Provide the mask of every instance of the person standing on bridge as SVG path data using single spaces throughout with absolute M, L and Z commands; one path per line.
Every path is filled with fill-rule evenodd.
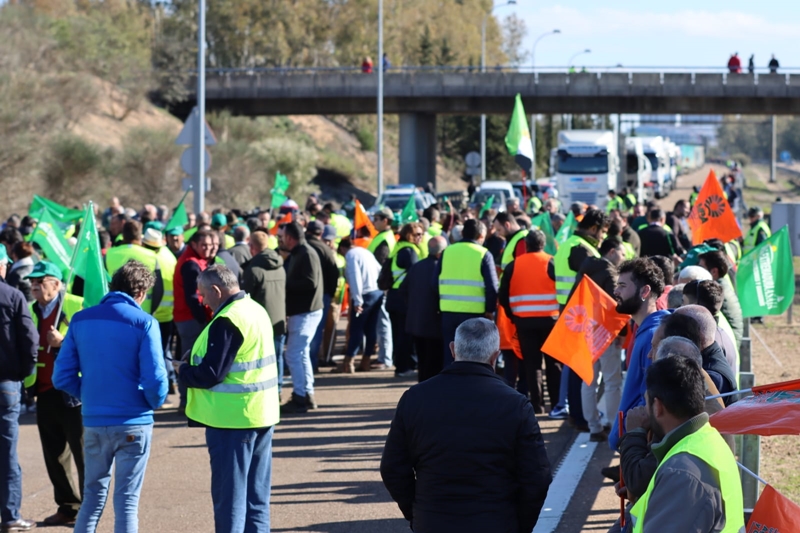
M 742 69 L 741 65 L 741 61 L 738 55 L 738 52 L 735 52 L 730 58 L 727 66 L 729 70 L 729 73 L 733 74 L 737 74 L 741 73 Z
M 371 57 L 368 56 L 364 58 L 364 59 L 361 66 L 362 73 L 369 74 L 373 73 L 373 63 Z
M 270 512 L 269 508 L 273 430 L 280 418 L 280 397 L 277 391 L 277 370 L 271 322 L 264 308 L 240 290 L 236 276 L 224 266 L 214 265 L 203 271 L 198 278 L 198 288 L 205 303 L 213 311 L 213 318 L 194 344 L 189 362 L 173 362 L 179 379 L 188 387 L 189 394 L 186 412 L 190 426 L 204 427 L 211 465 L 211 489 L 216 533 L 268 532 L 270 528 Z M 310 339 L 311 332 L 301 336 Z
M 773 54 L 769 63 L 768 66 L 769 69 L 771 74 L 776 74 L 779 67 L 780 66 L 778 60 L 776 59 L 774 54 Z
M 81 400 L 84 431 L 85 484 L 84 497 L 75 525 L 75 530 L 81 532 L 95 532 L 107 499 L 112 467 L 115 466 L 115 491 L 114 495 L 115 531 L 138 532 L 138 503 L 151 446 L 153 427 L 153 412 L 163 404 L 167 396 L 168 382 L 163 354 L 159 322 L 140 307 L 156 280 L 149 267 L 132 259 L 116 271 L 110 285 L 110 291 L 97 305 L 76 313 L 73 318 L 55 364 L 52 379 L 54 387 Z M 114 346 L 113 357 L 109 357 L 108 346 Z
M 544 443 L 532 406 L 526 397 L 513 390 L 493 369 L 500 352 L 499 331 L 489 319 L 475 318 L 464 321 L 458 328 L 450 348 L 455 361 L 436 376 L 410 388 L 399 401 L 382 456 L 380 471 L 385 486 L 415 533 L 459 532 L 464 533 L 495 531 L 512 532 L 530 532 L 536 524 L 552 479 L 551 470 Z

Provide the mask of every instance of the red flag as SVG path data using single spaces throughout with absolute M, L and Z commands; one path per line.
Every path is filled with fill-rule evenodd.
M 688 218 L 688 222 L 692 231 L 693 244 L 699 244 L 709 239 L 718 238 L 725 242 L 741 237 L 742 233 L 735 216 L 727 200 L 712 168 L 700 192 Z
M 711 416 L 710 423 L 722 434 L 755 434 L 763 436 L 778 435 L 800 435 L 800 380 L 772 384 L 753 388 L 754 395 L 744 398 Z
M 593 364 L 601 356 L 631 317 L 627 315 L 622 315 L 616 312 L 616 301 L 605 292 L 588 276 L 584 276 L 557 321 L 541 350 L 568 366 L 582 378 L 585 383 L 591 384 L 594 376 Z
M 293 220 L 291 212 L 289 212 L 276 222 L 275 225 L 268 232 L 272 235 L 277 235 L 278 232 L 281 225 L 290 223 Z
M 800 533 L 800 507 L 782 495 L 771 486 L 767 484 L 758 500 L 746 529 L 747 533 L 761 533 L 765 532 L 786 533 Z

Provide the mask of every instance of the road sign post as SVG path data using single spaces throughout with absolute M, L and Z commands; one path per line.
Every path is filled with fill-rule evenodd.
M 188 146 L 181 156 L 181 167 L 190 178 L 194 197 L 193 208 L 197 214 L 204 210 L 205 193 L 209 190 L 210 181 L 205 178 L 205 174 L 211 166 L 211 155 L 206 147 L 216 145 L 216 138 L 205 120 L 201 118 L 201 113 L 198 107 L 193 108 L 175 142 L 176 145 Z

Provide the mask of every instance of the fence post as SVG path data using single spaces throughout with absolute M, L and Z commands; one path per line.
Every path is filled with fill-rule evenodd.
M 760 455 L 760 436 L 756 435 L 744 435 L 742 439 L 743 443 L 740 453 L 740 460 L 743 465 L 754 473 L 759 475 Z M 757 501 L 759 492 L 758 481 L 750 475 L 742 474 L 741 479 L 742 483 L 743 501 L 745 509 L 753 509 Z M 750 372 L 740 372 L 740 389 L 752 388 L 755 384 L 754 374 Z

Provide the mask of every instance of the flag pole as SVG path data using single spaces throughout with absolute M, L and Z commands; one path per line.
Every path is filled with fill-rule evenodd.
M 737 465 L 746 473 L 753 477 L 760 482 L 765 485 L 769 485 L 769 483 L 758 475 L 753 472 L 742 464 L 737 461 Z
M 747 388 L 749 389 L 740 390 L 724 393 L 722 393 L 705 397 L 705 401 L 721 398 L 737 395 L 747 394 L 752 392 L 752 388 Z

